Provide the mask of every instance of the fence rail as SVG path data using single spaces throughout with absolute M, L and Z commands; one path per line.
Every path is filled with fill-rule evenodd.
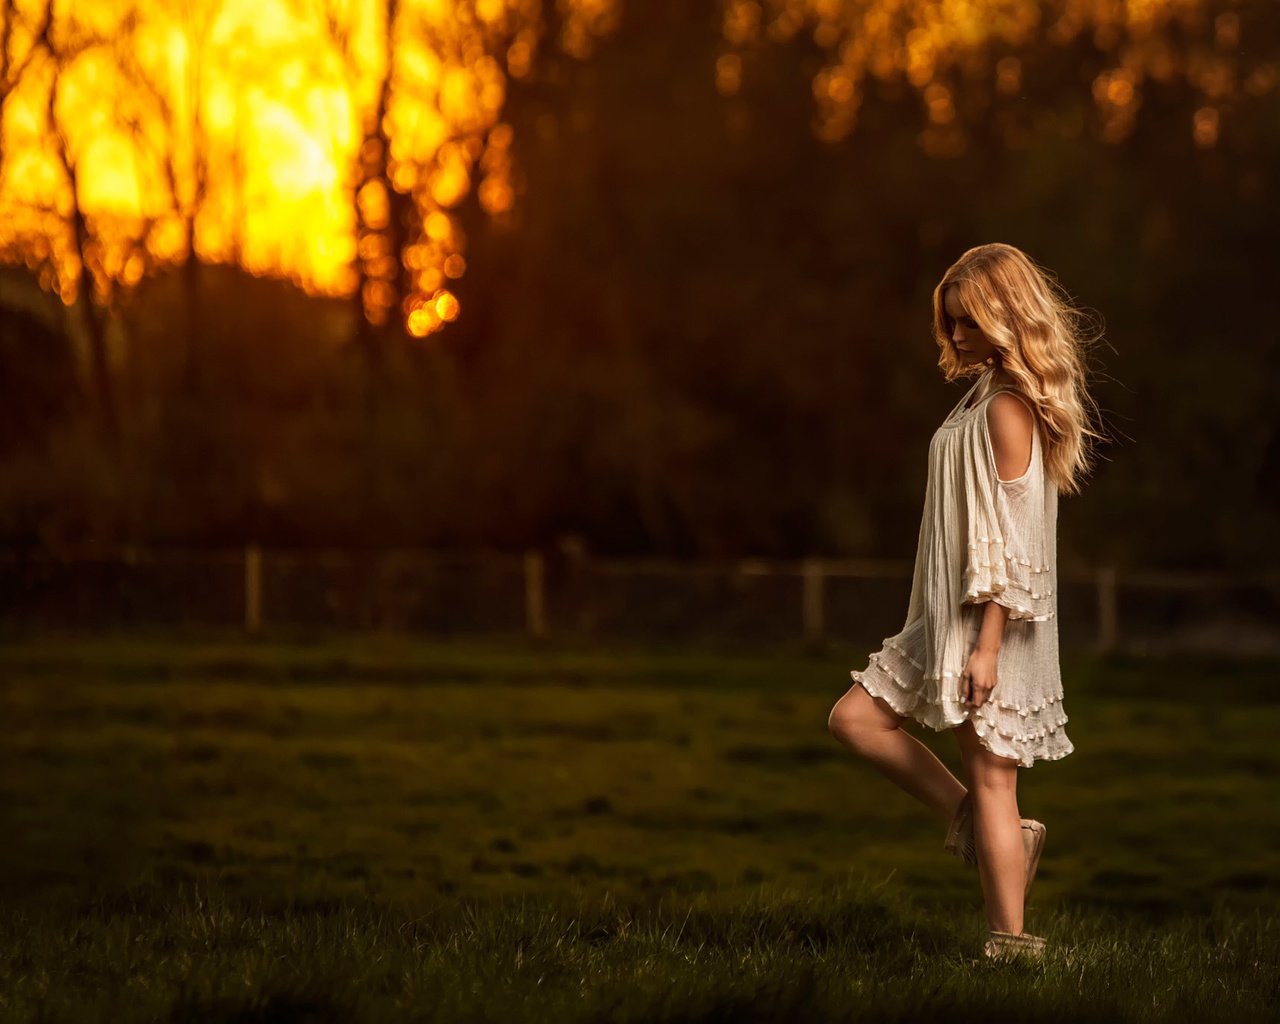
M 178 548 L 126 546 L 108 549 L 0 548 L 0 621 L 7 628 L 203 625 L 230 627 L 255 637 L 277 626 L 339 627 L 432 633 L 521 632 L 539 640 L 557 635 L 798 641 L 817 647 L 837 636 L 869 642 L 900 629 L 914 565 L 902 560 L 804 558 L 796 560 L 753 558 L 692 562 L 663 559 L 597 558 L 574 552 L 441 551 L 418 549 L 342 550 L 280 549 L 252 545 L 244 548 Z M 1280 572 L 1232 574 L 1231 573 L 1059 566 L 1059 619 L 1064 646 L 1106 651 L 1187 650 L 1280 654 Z

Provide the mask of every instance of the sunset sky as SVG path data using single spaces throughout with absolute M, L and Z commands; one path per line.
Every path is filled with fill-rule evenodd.
M 133 284 L 152 266 L 181 261 L 186 250 L 185 219 L 194 215 L 197 252 L 205 262 L 236 262 L 257 273 L 287 276 L 312 293 L 346 294 L 357 284 L 353 261 L 359 244 L 365 261 L 395 257 L 379 251 L 379 235 L 357 242 L 354 190 L 357 185 L 362 121 L 376 111 L 387 59 L 385 0 L 90 0 L 56 3 L 52 38 L 64 56 L 56 64 L 40 46 L 3 103 L 3 167 L 0 167 L 0 248 L 10 260 L 43 266 L 42 283 L 71 300 L 74 273 L 53 274 L 72 257 L 67 225 L 72 206 L 68 176 L 57 152 L 58 132 L 76 169 L 80 206 L 88 215 L 101 279 Z M 954 155 L 956 69 L 984 42 L 1015 47 L 1037 29 L 1064 41 L 1085 30 L 1114 55 L 1114 66 L 1093 81 L 1092 96 L 1118 140 L 1130 129 L 1146 80 L 1191 79 L 1205 97 L 1188 127 L 1199 145 L 1212 146 L 1218 137 L 1219 105 L 1240 88 L 1255 95 L 1275 87 L 1276 68 L 1267 62 L 1243 69 L 1234 57 L 1239 44 L 1239 18 L 1222 14 L 1205 34 L 1208 47 L 1175 52 L 1163 31 L 1171 20 L 1200 17 L 1201 0 L 1068 1 L 1052 6 L 1059 20 L 1041 26 L 1046 8 L 1023 0 L 724 0 L 724 50 L 707 77 L 724 96 L 747 88 L 751 47 L 810 32 L 831 59 L 813 78 L 817 131 L 834 140 L 853 131 L 868 79 L 901 76 L 919 91 L 931 128 L 921 138 L 934 155 Z M 509 75 L 529 74 L 540 45 L 538 0 L 402 0 L 394 39 L 395 60 L 387 136 L 392 140 L 391 181 L 416 197 L 424 236 L 405 254 L 419 291 L 406 311 L 412 334 L 428 334 L 459 314 L 449 282 L 466 272 L 466 241 L 449 211 L 473 189 L 490 214 L 501 216 L 517 202 L 508 150 L 515 140 L 501 119 Z M 620 13 L 617 0 L 577 0 L 556 45 L 587 57 L 591 38 L 608 33 Z M 45 0 L 19 0 L 9 43 L 10 70 L 29 53 Z M 1015 55 L 978 69 L 1001 95 L 1022 89 L 1023 63 Z M 371 181 L 355 197 L 366 221 L 374 225 L 386 221 L 387 198 L 380 181 Z M 56 82 L 53 131 L 49 119 L 50 86 Z M 1010 126 L 1008 144 L 1019 144 L 1017 126 Z
M 339 295 L 352 289 L 356 236 L 352 197 L 362 120 L 376 110 L 386 58 L 383 3 L 309 0 L 169 0 L 126 7 L 105 1 L 57 5 L 53 37 L 66 56 L 57 79 L 56 125 L 77 168 L 80 205 L 102 227 L 105 265 L 113 278 L 132 284 L 145 270 L 139 239 L 153 262 L 180 261 L 185 250 L 183 212 L 195 212 L 198 254 L 206 261 L 237 261 L 252 271 L 292 277 L 309 290 Z M 512 136 L 498 121 L 505 94 L 505 72 L 486 48 L 485 37 L 508 32 L 506 4 L 478 3 L 473 24 L 451 17 L 451 4 L 419 2 L 402 4 L 388 133 L 392 141 L 392 179 L 398 188 L 417 191 L 427 238 L 405 261 L 420 268 L 420 285 L 449 319 L 445 280 L 462 272 L 461 240 L 448 211 L 474 187 L 492 214 L 510 208 L 512 199 L 503 152 Z M 58 226 L 70 213 L 70 185 L 56 151 L 47 113 L 54 63 L 39 49 L 4 105 L 4 160 L 0 191 L 0 243 L 38 256 L 60 243 Z M 21 2 L 9 54 L 18 60 L 31 50 L 31 25 L 37 23 L 43 0 Z M 358 197 L 370 221 L 385 216 L 386 202 L 376 183 Z M 327 31 L 326 6 L 350 39 L 345 45 Z M 530 40 L 518 34 L 507 46 L 528 49 Z

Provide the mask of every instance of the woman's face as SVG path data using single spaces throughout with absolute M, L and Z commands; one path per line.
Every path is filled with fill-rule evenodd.
M 980 363 L 997 352 L 996 348 L 988 339 L 960 303 L 957 288 L 953 284 L 944 290 L 944 307 L 952 322 L 951 340 L 960 361 L 965 364 Z

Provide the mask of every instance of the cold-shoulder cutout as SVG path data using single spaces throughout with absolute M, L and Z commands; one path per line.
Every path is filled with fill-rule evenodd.
M 993 395 L 986 411 L 992 461 L 996 479 L 1000 483 L 1015 483 L 1025 478 L 1030 470 L 1034 452 L 1035 415 L 1025 397 L 1011 390 L 1003 390 Z
M 1011 617 L 1042 621 L 1055 614 L 1053 595 L 1055 523 L 1051 523 L 1038 447 L 1038 432 L 1033 422 L 1028 430 L 1029 406 L 1023 413 L 1014 408 L 1014 402 L 1026 406 L 1019 395 L 1003 400 L 996 393 L 988 404 L 1002 403 L 996 416 L 985 410 L 968 437 L 969 459 L 963 479 L 967 518 L 967 557 L 964 574 L 964 603 L 981 603 L 991 599 L 1011 609 Z M 997 428 L 1010 434 L 1029 433 L 1029 447 L 1031 457 L 1021 476 L 1004 480 L 999 476 L 995 451 L 999 446 L 1007 451 L 1014 446 L 1007 438 L 998 444 L 993 436 Z

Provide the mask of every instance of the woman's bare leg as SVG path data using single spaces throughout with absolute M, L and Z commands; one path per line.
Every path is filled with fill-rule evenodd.
M 1024 925 L 1024 892 L 1026 876 L 1025 854 L 1016 791 L 1018 762 L 995 754 L 983 747 L 969 720 L 955 728 L 966 775 L 970 779 L 973 796 L 974 833 L 980 879 L 989 929 L 1021 933 Z
M 828 729 L 838 741 L 867 760 L 880 772 L 932 810 L 949 825 L 966 792 L 965 788 L 927 746 L 901 728 L 905 718 L 897 714 L 883 698 L 873 697 L 856 681 L 834 706 L 829 716 Z

